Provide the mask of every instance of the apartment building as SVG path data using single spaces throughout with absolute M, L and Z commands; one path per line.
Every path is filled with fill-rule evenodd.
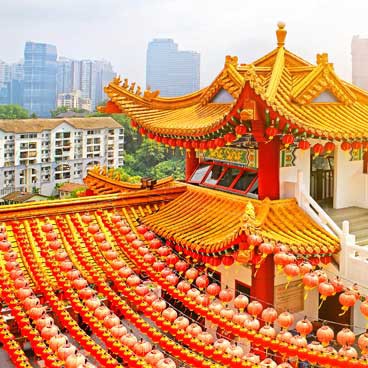
M 98 118 L 31 119 L 19 120 L 0 120 L 0 194 L 4 195 L 13 191 L 25 191 L 30 192 L 35 190 L 44 195 L 52 195 L 55 191 L 55 186 L 60 183 L 67 182 L 81 182 L 86 175 L 88 168 L 97 164 L 109 167 L 123 166 L 124 144 L 124 130 L 116 121 L 109 117 L 100 117 Z

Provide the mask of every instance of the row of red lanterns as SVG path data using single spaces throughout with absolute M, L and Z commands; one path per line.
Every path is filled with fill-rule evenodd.
M 341 351 L 341 354 L 345 354 L 345 351 L 347 349 L 343 349 L 344 351 Z

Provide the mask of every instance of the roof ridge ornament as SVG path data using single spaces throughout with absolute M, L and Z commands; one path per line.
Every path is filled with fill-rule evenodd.
M 284 47 L 285 41 L 286 36 L 287 32 L 285 29 L 286 24 L 284 22 L 280 21 L 277 23 L 278 28 L 276 31 L 277 41 L 277 45 L 280 49 L 280 47 Z

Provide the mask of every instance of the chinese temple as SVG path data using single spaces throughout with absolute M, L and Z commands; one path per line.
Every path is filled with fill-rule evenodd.
M 326 54 L 317 55 L 317 65 L 311 64 L 285 49 L 286 27 L 280 22 L 276 31 L 277 48 L 251 64 L 239 64 L 237 57 L 226 56 L 224 67 L 209 86 L 192 94 L 175 98 L 161 98 L 158 91 L 145 90 L 117 77 L 104 89 L 110 100 L 101 110 L 106 113 L 122 113 L 128 115 L 140 134 L 184 153 L 186 162 L 185 183 L 167 179 L 144 178 L 139 184 L 124 183 L 113 169 L 93 167 L 84 180 L 88 188 L 84 197 L 0 207 L 0 298 L 2 305 L 0 341 L 16 367 L 32 367 L 21 346 L 27 341 L 45 367 L 143 367 L 164 368 L 187 367 L 260 367 L 285 368 L 306 366 L 327 367 L 368 367 L 368 333 L 358 328 L 360 319 L 368 318 L 367 288 L 346 278 L 346 249 L 356 249 L 354 238 L 345 227 L 341 232 L 321 207 L 365 206 L 368 138 L 368 93 L 340 80 Z M 322 186 L 313 172 L 325 171 L 326 162 L 333 162 L 333 175 L 322 174 Z

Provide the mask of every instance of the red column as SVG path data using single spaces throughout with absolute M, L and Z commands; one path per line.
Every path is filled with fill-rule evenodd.
M 252 268 L 252 278 L 251 295 L 252 297 L 261 301 L 264 307 L 269 306 L 267 303 L 273 305 L 274 301 L 274 283 L 275 269 L 273 259 L 273 255 L 267 257 L 261 265 L 258 270 L 254 265 Z
M 198 165 L 199 161 L 200 160 L 196 157 L 196 153 L 194 149 L 192 148 L 188 150 L 186 150 L 185 163 L 185 181 L 189 181 L 189 179 Z
M 275 137 L 270 141 L 262 142 L 258 142 L 258 184 L 259 182 L 258 195 L 259 199 L 263 199 L 268 196 L 271 199 L 279 199 L 280 193 L 279 175 L 280 169 L 280 142 L 279 137 Z

